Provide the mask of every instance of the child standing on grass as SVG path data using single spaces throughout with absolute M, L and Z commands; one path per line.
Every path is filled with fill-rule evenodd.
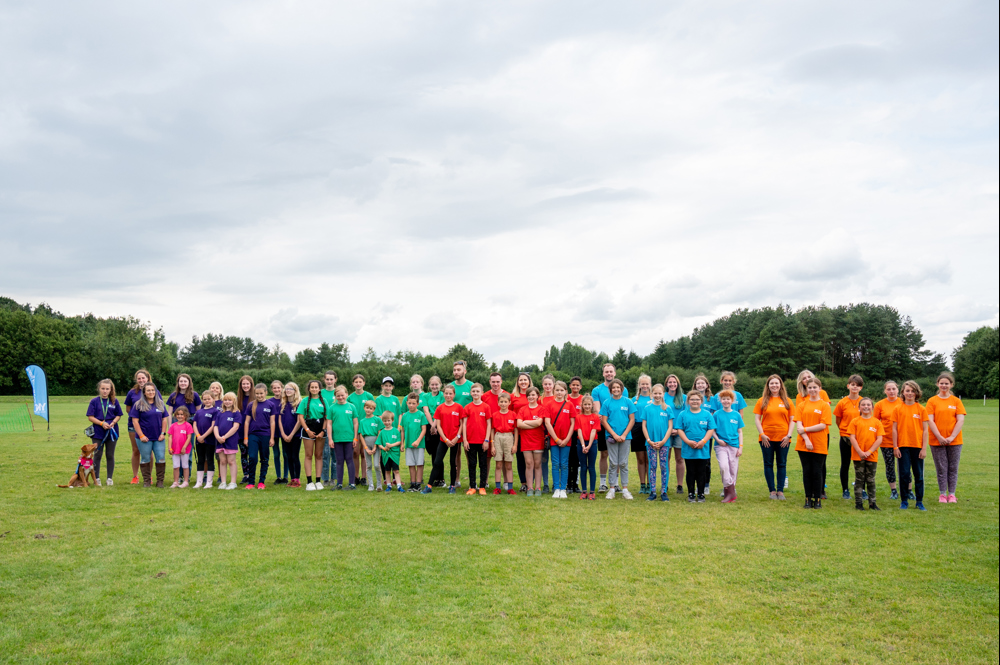
M 244 416 L 244 439 L 248 452 L 248 474 L 245 489 L 253 489 L 264 490 L 272 448 L 275 442 L 275 417 L 277 410 L 267 395 L 267 387 L 261 382 L 254 387 L 254 401 L 245 407 Z M 260 473 L 257 477 L 258 461 L 260 465 Z
M 425 440 L 428 423 L 424 415 L 419 409 L 419 393 L 411 392 L 406 399 L 407 411 L 400 416 L 400 423 L 403 435 L 403 445 L 410 478 L 409 491 L 414 492 L 419 492 L 422 486 L 425 460 Z
M 675 412 L 664 402 L 664 387 L 660 384 L 655 384 L 651 391 L 651 401 L 644 409 L 642 426 L 646 442 L 648 463 L 648 472 L 649 484 L 647 501 L 654 501 L 657 497 L 656 473 L 658 467 L 661 476 L 660 489 L 661 487 L 660 501 L 669 501 L 669 464 L 671 427 Z
M 611 381 L 609 389 L 612 397 L 601 404 L 600 411 L 603 427 L 606 433 L 609 465 L 609 488 L 606 498 L 610 500 L 615 498 L 616 490 L 620 482 L 622 496 L 627 500 L 632 500 L 632 496 L 628 488 L 628 465 L 631 446 L 631 431 L 635 423 L 635 405 L 624 394 L 624 383 L 616 378 Z
M 806 399 L 797 404 L 794 417 L 798 433 L 796 448 L 802 465 L 803 479 L 806 501 L 803 507 L 807 509 L 820 509 L 823 496 L 823 471 L 828 448 L 828 430 L 832 422 L 832 414 L 829 403 L 822 398 L 822 384 L 818 378 L 811 376 L 805 380 Z
M 364 413 L 364 404 L 368 401 L 374 400 L 374 396 L 369 392 L 365 390 L 366 380 L 362 374 L 356 373 L 352 378 L 352 384 L 353 390 L 348 397 L 348 401 L 356 407 L 356 413 L 360 414 Z M 361 465 L 363 454 L 362 436 L 359 430 L 358 439 L 355 441 L 353 455 L 356 469 L 358 473 L 366 473 L 367 465 Z M 370 483 L 371 478 L 367 476 L 357 480 L 356 484 Z M 379 420 L 379 428 L 381 424 Z
M 335 458 L 337 483 L 334 489 L 343 490 L 344 468 L 346 462 L 349 490 L 355 490 L 356 469 L 354 465 L 353 450 L 354 442 L 357 438 L 359 418 L 361 414 L 354 405 L 347 401 L 347 390 L 345 386 L 341 385 L 335 388 L 335 403 L 329 407 L 329 415 L 327 423 L 327 429 L 328 439 Z
M 465 495 L 486 495 L 486 490 L 489 466 L 489 441 L 491 437 L 492 419 L 492 411 L 489 405 L 481 399 L 484 391 L 482 384 L 474 383 L 471 387 L 470 392 L 472 400 L 465 408 L 462 439 L 468 462 L 470 486 Z M 478 485 L 476 476 L 477 464 L 479 469 Z
M 928 416 L 926 410 L 919 402 L 922 393 L 920 385 L 910 379 L 903 384 L 903 402 L 893 413 L 893 430 L 894 452 L 899 462 L 900 483 L 904 492 L 912 478 L 917 509 L 921 511 L 927 510 L 923 505 L 924 483 L 924 460 L 927 454 L 928 440 Z M 901 493 L 900 509 L 909 509 L 909 503 L 907 494 Z
M 188 421 L 190 414 L 186 406 L 179 406 L 173 413 L 175 421 L 170 427 L 168 433 L 172 458 L 174 481 L 170 488 L 187 488 L 189 484 L 189 469 L 191 446 L 191 439 L 194 433 L 194 428 Z M 183 470 L 183 483 L 179 482 L 182 468 Z
M 569 451 L 574 439 L 573 434 L 577 412 L 576 407 L 567 399 L 568 389 L 564 381 L 556 381 L 554 387 L 554 399 L 548 403 L 545 421 L 545 426 L 548 432 L 550 441 L 550 458 L 552 462 L 553 487 L 554 489 L 553 498 L 568 498 L 567 492 Z
M 874 405 L 871 398 L 860 398 L 858 417 L 853 419 L 848 429 L 852 450 L 852 457 L 855 474 L 854 494 L 857 510 L 864 510 L 864 499 L 868 499 L 870 510 L 880 510 L 876 504 L 875 481 L 880 446 L 884 435 L 884 428 L 880 420 L 873 416 Z
M 522 408 L 518 414 L 517 426 L 519 430 L 520 448 L 524 455 L 526 469 L 525 473 L 528 486 L 527 496 L 542 496 L 542 455 L 544 443 L 544 408 L 538 403 L 539 393 L 538 387 L 530 386 L 525 393 L 527 405 Z
M 581 467 L 581 483 L 582 487 L 581 500 L 596 500 L 597 474 L 596 466 L 598 453 L 597 438 L 602 426 L 600 416 L 594 412 L 594 401 L 591 395 L 587 394 L 582 397 L 580 405 L 581 412 L 577 416 L 575 422 L 575 428 L 578 438 L 578 456 Z M 588 476 L 590 481 L 589 492 L 587 482 Z
M 491 448 L 495 457 L 495 474 L 496 486 L 493 493 L 497 495 L 501 494 L 501 487 L 510 495 L 516 495 L 513 485 L 513 463 L 517 449 L 517 417 L 510 409 L 511 398 L 508 393 L 502 392 L 497 399 L 498 405 L 498 411 L 491 418 L 492 434 Z
M 443 466 L 438 467 L 438 450 L 440 442 L 440 438 L 434 415 L 438 407 L 445 400 L 441 391 L 442 381 L 438 376 L 434 375 L 428 381 L 429 391 L 420 393 L 420 408 L 428 422 L 428 431 L 425 437 L 426 452 L 432 465 L 431 475 L 433 482 L 443 486 Z
M 664 383 L 665 391 L 664 400 L 675 416 L 686 407 L 686 396 L 681 387 L 680 378 L 672 374 L 667 376 Z M 673 451 L 675 468 L 676 492 L 682 495 L 685 475 L 685 465 L 682 453 L 682 442 L 675 430 L 670 437 L 670 446 Z
M 885 466 L 886 479 L 891 491 L 889 500 L 898 500 L 896 481 L 896 460 L 893 449 L 892 428 L 892 414 L 896 407 L 903 403 L 899 396 L 898 384 L 894 381 L 887 381 L 884 385 L 884 393 L 886 397 L 875 404 L 873 414 L 883 424 L 884 434 L 880 450 Z
M 709 381 L 704 374 L 697 374 L 693 383 L 693 389 L 697 391 L 702 397 L 701 409 L 713 414 L 716 410 L 713 405 L 713 395 Z M 712 472 L 712 466 L 709 460 L 704 469 L 705 481 L 705 494 L 710 493 L 710 483 Z M 712 454 L 713 439 L 710 438 L 707 444 L 708 448 L 708 458 L 710 461 Z
M 219 456 L 220 462 L 220 484 L 218 489 L 224 489 L 233 490 L 237 488 L 236 479 L 237 473 L 236 458 L 239 452 L 238 440 L 242 422 L 242 416 L 236 406 L 236 395 L 232 391 L 224 395 L 222 399 L 222 408 L 216 417 L 213 431 L 216 441 L 216 452 Z M 229 484 L 225 482 L 227 469 L 231 470 L 231 480 Z
M 381 463 L 381 455 L 375 442 L 382 427 L 382 421 L 374 416 L 375 404 L 374 400 L 366 400 L 363 405 L 365 417 L 359 423 L 359 436 L 362 440 L 362 448 L 365 460 L 368 491 L 382 491 L 383 477 Z
M 952 394 L 951 390 L 954 385 L 954 376 L 949 372 L 942 372 L 937 379 L 938 393 L 929 399 L 926 406 L 929 429 L 931 434 L 930 441 L 940 493 L 939 503 L 958 503 L 955 494 L 957 484 L 957 477 L 963 441 L 962 430 L 966 414 L 966 410 L 962 401 Z
M 300 487 L 301 471 L 300 455 L 301 441 L 301 426 L 298 419 L 297 408 L 301 398 L 300 389 L 294 381 L 283 386 L 281 395 L 277 408 L 277 413 L 275 420 L 277 427 L 277 433 L 283 442 L 283 448 L 286 453 L 285 460 L 290 480 L 288 486 L 296 488 Z
M 682 439 L 682 454 L 685 461 L 688 496 L 688 503 L 705 502 L 706 482 L 706 468 L 710 467 L 710 452 L 709 444 L 715 432 L 716 424 L 713 415 L 702 407 L 704 396 L 697 390 L 690 390 L 687 396 L 687 408 L 673 418 L 673 428 Z
M 734 503 L 737 497 L 735 487 L 738 473 L 739 459 L 743 450 L 743 431 L 744 423 L 740 412 L 735 409 L 736 397 L 732 390 L 724 389 L 717 396 L 720 408 L 714 415 L 716 424 L 715 439 L 716 443 L 715 452 L 719 464 L 724 486 L 722 503 Z
M 394 477 L 399 493 L 405 492 L 402 486 L 399 470 L 400 448 L 402 444 L 402 438 L 399 429 L 395 426 L 396 414 L 387 410 L 380 415 L 383 426 L 376 439 L 376 446 L 381 452 L 381 463 L 386 475 L 386 483 L 385 492 L 388 493 L 392 491 L 391 481 Z
M 202 405 L 195 414 L 193 422 L 197 468 L 197 476 L 195 488 L 210 488 L 213 484 L 213 476 L 215 469 L 215 451 L 217 446 L 214 434 L 215 419 L 220 410 L 215 405 L 215 395 L 210 389 L 201 394 Z
M 853 457 L 850 435 L 850 424 L 859 414 L 860 393 L 863 388 L 863 378 L 857 374 L 849 376 L 848 385 L 849 395 L 841 399 L 833 410 L 833 415 L 836 417 L 840 436 L 839 444 L 841 457 L 840 476 L 842 488 L 842 495 L 844 499 L 850 499 L 850 493 L 848 488 L 850 463 Z
M 631 440 L 630 451 L 636 455 L 637 463 L 637 468 L 640 484 L 640 493 L 648 493 L 648 467 L 649 463 L 646 444 L 645 431 L 642 424 L 646 407 L 651 403 L 651 397 L 652 381 L 650 376 L 642 373 L 637 380 L 637 393 L 633 400 L 635 407 L 635 423 L 631 433 Z
M 457 458 L 462 437 L 463 423 L 465 415 L 464 407 L 455 402 L 456 391 L 452 384 L 448 384 L 443 390 L 444 402 L 437 407 L 434 414 L 434 418 L 440 441 L 432 475 L 429 484 L 422 490 L 422 494 L 429 494 L 435 481 L 438 473 L 442 474 L 440 480 L 443 480 L 443 460 L 445 455 L 449 455 L 450 473 L 449 494 L 456 494 Z
M 113 486 L 113 477 L 115 462 L 115 450 L 119 434 L 118 421 L 124 415 L 116 396 L 114 383 L 109 379 L 103 379 L 97 384 L 98 396 L 92 399 L 88 405 L 87 416 L 93 427 L 92 442 L 98 446 L 94 454 L 93 461 L 96 485 L 101 487 L 100 474 L 100 467 L 102 455 L 107 454 L 107 486 Z

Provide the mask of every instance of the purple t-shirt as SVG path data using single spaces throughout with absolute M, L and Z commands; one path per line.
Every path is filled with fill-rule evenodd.
M 141 399 L 141 391 L 132 388 L 127 394 L 124 401 L 125 409 L 130 411 L 134 404 Z M 157 396 L 163 397 L 157 389 Z
M 233 435 L 226 439 L 225 443 L 229 444 L 229 449 L 234 449 L 235 445 L 242 440 L 240 438 L 242 427 L 242 418 L 240 413 L 236 411 L 219 411 L 215 418 L 215 426 L 221 436 L 225 436 L 232 428 L 235 423 L 237 429 Z M 221 439 L 217 437 L 217 441 L 221 443 Z
M 165 409 L 158 409 L 152 404 L 149 409 L 145 411 L 140 411 L 137 406 L 133 407 L 129 414 L 130 419 L 138 419 L 142 433 L 151 441 L 157 440 L 163 432 L 162 419 L 168 415 Z
M 247 435 L 258 435 L 270 437 L 271 433 L 270 420 L 271 416 L 277 415 L 277 410 L 271 400 L 265 400 L 264 402 L 251 402 L 244 408 L 244 420 L 249 419 Z M 254 404 L 256 403 L 256 415 L 254 415 Z
M 175 392 L 170 394 L 165 404 L 172 408 L 172 412 L 175 411 L 182 406 L 186 407 L 191 415 L 193 416 L 202 403 L 200 396 L 195 392 L 193 396 L 193 402 L 189 404 L 184 394 Z
M 215 419 L 220 410 L 214 406 L 210 408 L 202 408 L 197 411 L 194 417 L 194 423 L 197 428 L 197 431 L 201 434 L 209 433 L 204 442 L 206 444 L 214 444 L 215 440 L 213 428 L 215 423 Z
M 113 401 L 103 399 L 99 397 L 95 397 L 90 401 L 86 415 L 108 423 L 118 417 L 120 418 L 123 414 L 120 404 L 117 400 Z M 117 422 L 109 431 L 103 428 L 95 425 L 95 435 L 92 439 L 97 442 L 104 440 L 108 432 L 113 430 L 114 434 L 112 439 L 116 440 L 119 433 Z
M 296 407 L 289 402 L 285 406 L 282 411 L 279 403 L 279 411 L 280 421 L 286 435 L 290 433 L 295 427 L 298 419 L 298 415 L 296 412 Z M 281 430 L 277 429 L 276 435 L 280 436 Z

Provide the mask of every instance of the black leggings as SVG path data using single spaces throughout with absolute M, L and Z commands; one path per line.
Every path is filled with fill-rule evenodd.
M 849 486 L 849 473 L 852 463 L 851 454 L 852 448 L 850 438 L 841 436 L 839 442 L 841 460 L 840 471 L 840 478 L 842 486 L 842 491 L 847 491 Z
M 113 478 L 115 462 L 115 452 L 117 440 L 112 440 L 109 436 L 105 441 L 93 440 L 98 446 L 94 454 L 94 468 L 95 478 L 100 478 L 100 467 L 102 456 L 106 453 L 107 478 Z
M 249 453 L 248 445 L 239 440 L 238 444 L 240 455 L 241 465 L 243 473 L 243 478 L 240 483 L 246 482 L 250 476 Z
M 707 471 L 711 466 L 711 459 L 685 459 L 686 476 L 685 480 L 687 485 L 689 495 L 696 494 L 700 496 L 704 495 Z
M 297 480 L 301 479 L 301 463 L 300 456 L 301 438 L 297 433 L 289 442 L 283 442 L 289 478 Z
M 483 445 L 478 445 L 470 444 L 470 448 L 466 453 L 467 458 L 470 484 L 470 488 L 474 489 L 479 488 L 484 488 L 488 486 L 489 456 Z M 477 462 L 480 468 L 478 486 L 476 483 L 476 470 Z
M 444 442 L 440 442 L 437 448 L 437 453 L 434 458 L 431 476 L 428 484 L 432 485 L 439 480 L 443 480 L 444 476 L 444 472 L 443 463 L 445 455 L 449 455 L 450 459 L 450 481 L 449 486 L 454 487 L 456 483 L 456 464 L 458 457 L 458 451 L 462 444 L 456 444 L 449 448 Z
M 525 478 L 526 468 L 524 456 L 522 451 L 518 450 L 516 453 L 516 459 L 517 473 L 521 486 L 526 484 Z
M 827 455 L 815 452 L 803 451 L 798 451 L 803 471 L 803 483 L 806 497 L 810 499 L 820 499 L 823 491 L 823 468 Z
M 215 455 L 216 443 L 214 439 L 206 437 L 205 443 L 195 443 L 196 454 L 197 458 L 197 467 L 196 471 L 215 471 Z
M 568 489 L 574 490 L 578 488 L 578 481 L 580 465 L 577 451 L 578 447 L 574 441 L 570 447 L 568 466 Z

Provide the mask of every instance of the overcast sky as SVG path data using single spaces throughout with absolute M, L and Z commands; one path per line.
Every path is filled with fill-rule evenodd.
M 619 345 L 646 355 L 660 338 L 674 338 L 738 307 L 886 302 L 912 317 L 935 351 L 949 352 L 969 329 L 998 322 L 998 15 L 995 1 L 555 2 L 17 2 L 0 2 L 0 294 L 31 304 L 46 301 L 63 312 L 139 316 L 183 345 L 196 333 L 247 335 L 293 351 L 325 341 L 348 343 L 356 359 L 366 347 L 440 354 L 462 341 L 497 362 L 539 363 L 548 345 L 569 340 L 612 353 Z

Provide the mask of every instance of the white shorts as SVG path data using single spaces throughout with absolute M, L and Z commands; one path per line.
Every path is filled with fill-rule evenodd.
M 172 454 L 173 468 L 180 468 L 189 469 L 190 452 L 185 454 Z
M 406 448 L 405 455 L 406 465 L 415 467 L 424 465 L 425 449 L 423 448 Z

